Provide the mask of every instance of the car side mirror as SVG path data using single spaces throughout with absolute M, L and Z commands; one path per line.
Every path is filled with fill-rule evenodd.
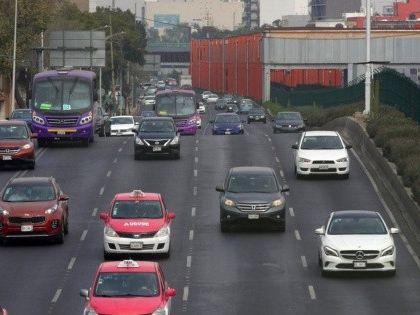
M 32 133 L 30 137 L 32 139 L 37 139 L 38 135 L 37 133 Z
M 172 297 L 176 296 L 176 290 L 172 288 L 167 288 L 165 292 L 168 297 Z
M 319 228 L 315 230 L 315 234 L 320 235 L 325 235 L 324 227 L 320 227 L 322 228 Z
M 391 228 L 390 229 L 390 234 L 398 234 L 400 232 L 398 228 L 393 228 L 395 227 Z
M 290 147 L 293 149 L 298 149 L 298 144 L 294 144 Z
M 281 192 L 286 192 L 290 191 L 290 187 L 287 185 L 282 185 L 281 188 Z
M 69 196 L 65 194 L 61 194 L 59 197 L 59 201 L 65 201 L 69 200 Z
M 344 147 L 347 149 L 351 149 L 352 147 L 352 145 L 348 144 Z
M 100 214 L 100 219 L 104 221 L 104 222 L 108 222 L 109 220 L 109 214 L 107 212 L 103 212 L 101 213 Z
M 175 219 L 176 215 L 175 213 L 171 212 L 168 213 L 168 218 L 171 220 Z
M 225 190 L 223 186 L 219 185 L 216 186 L 216 191 L 220 192 L 224 192 Z
M 86 298 L 88 301 L 89 297 L 88 299 L 89 295 L 89 290 L 87 289 L 81 289 L 79 294 L 81 295 L 79 296 Z

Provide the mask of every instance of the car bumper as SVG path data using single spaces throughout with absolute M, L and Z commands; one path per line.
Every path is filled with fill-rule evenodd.
M 104 235 L 104 248 L 105 252 L 110 253 L 121 253 L 119 254 L 128 253 L 166 253 L 169 251 L 170 243 L 170 236 L 159 237 L 138 239 L 130 238 L 111 237 Z
M 61 139 L 67 139 L 71 140 L 76 139 L 88 139 L 92 137 L 93 131 L 93 124 L 88 124 L 83 126 L 69 127 L 49 127 L 33 123 L 32 126 L 32 131 L 38 134 L 37 138 L 42 140 L 43 139 L 52 139 L 56 140 Z
M 241 134 L 243 133 L 243 129 L 233 130 L 217 129 L 213 129 L 213 131 L 212 131 L 214 135 L 234 135 Z
M 322 168 L 322 166 L 318 164 L 304 163 L 298 163 L 296 169 L 297 174 L 302 175 L 344 175 L 349 174 L 350 170 L 350 166 L 348 162 L 343 162 L 341 163 L 330 164 L 329 163 L 328 168 Z
M 276 125 L 272 128 L 276 131 L 281 132 L 286 132 L 284 133 L 291 132 L 300 132 L 305 131 L 305 127 L 291 126 L 284 126 Z
M 112 135 L 110 136 L 132 136 L 136 134 L 132 131 L 123 131 L 111 130 L 110 134 Z
M 248 121 L 251 122 L 266 122 L 266 117 L 257 117 L 259 118 L 253 117 L 248 117 Z
M 281 208 L 275 207 L 263 212 L 261 211 L 241 211 L 234 207 L 228 207 L 222 205 L 220 208 L 220 221 L 222 222 L 237 223 L 241 222 L 246 223 L 244 222 L 279 223 L 285 223 L 286 219 L 285 214 L 285 207 Z
M 32 163 L 35 159 L 35 152 L 32 150 L 24 150 L 26 151 L 19 152 L 15 154 L 11 155 L 5 154 L 0 154 L 0 165 L 7 164 L 15 164 L 28 163 Z
M 61 220 L 55 219 L 58 223 L 56 228 L 52 228 L 53 220 L 50 220 L 43 224 L 13 224 L 4 225 L 2 230 L 0 233 L 1 238 L 11 239 L 26 238 L 44 238 L 53 237 L 60 234 L 62 230 L 62 225 Z M 21 230 L 28 229 L 25 231 Z M 31 226 L 31 228 L 28 227 Z
M 322 253 L 322 267 L 324 271 L 331 272 L 339 272 L 346 271 L 353 272 L 392 271 L 396 270 L 396 258 L 395 253 L 392 255 L 380 257 L 373 259 L 356 261 L 340 257 L 332 256 L 328 256 Z M 355 267 L 355 262 L 361 263 L 366 263 L 366 267 Z
M 143 145 L 141 146 L 136 144 L 135 147 L 135 154 L 138 155 L 170 155 L 180 153 L 180 145 L 160 146 L 160 150 L 158 150 L 153 146 L 149 146 Z

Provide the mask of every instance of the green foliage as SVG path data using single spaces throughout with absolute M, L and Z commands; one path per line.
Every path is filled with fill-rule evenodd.
M 373 113 L 368 117 L 367 131 L 370 137 L 375 137 L 379 128 L 384 128 L 382 127 L 389 128 L 390 126 L 403 125 L 417 125 L 413 120 L 407 119 L 405 115 L 401 112 L 394 108 L 386 106 L 383 106 L 378 113 Z
M 401 137 L 419 139 L 420 137 L 420 128 L 415 125 L 403 124 L 400 125 L 393 125 L 389 126 L 383 125 L 378 128 L 374 140 L 377 146 L 384 147 L 385 143 L 391 139 L 396 138 L 403 138 Z
M 420 139 L 411 138 L 403 137 L 394 138 L 386 141 L 383 147 L 383 152 L 384 156 L 388 158 L 392 162 L 397 163 L 401 163 L 401 160 L 413 154 L 420 154 Z
M 413 185 L 416 181 L 420 179 L 420 154 L 413 154 L 415 155 L 411 155 L 404 159 L 403 165 L 404 165 L 401 175 L 403 179 L 404 185 L 405 185 L 409 187 Z

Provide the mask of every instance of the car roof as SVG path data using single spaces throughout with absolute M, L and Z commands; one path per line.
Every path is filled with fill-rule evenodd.
M 53 179 L 52 177 L 16 177 L 18 178 L 14 178 L 9 181 L 10 184 L 25 184 L 42 183 L 40 184 L 50 183 L 54 180 Z
M 270 167 L 254 166 L 241 166 L 239 167 L 234 167 L 230 169 L 230 173 L 233 174 L 275 174 L 274 170 Z
M 337 136 L 338 134 L 338 132 L 334 131 L 306 131 L 304 134 L 304 136 Z
M 12 119 L 14 120 L 0 120 L 0 125 L 18 125 L 27 126 L 27 123 L 25 121 L 21 120 L 16 120 Z
M 281 112 L 276 113 L 278 114 L 302 114 L 300 112 L 296 111 L 283 111 Z
M 121 115 L 119 116 L 113 116 L 110 118 L 124 118 L 128 117 L 129 118 L 133 118 L 133 116 L 131 115 Z
M 338 218 L 353 217 L 378 217 L 379 215 L 379 213 L 375 211 L 367 210 L 341 210 L 339 211 L 335 211 L 334 210 L 333 215 L 335 218 L 340 217 Z
M 107 262 L 103 262 L 99 267 L 99 272 L 152 272 L 156 272 L 158 268 L 158 264 L 157 262 L 145 261 L 133 261 L 131 262 L 135 263 L 130 266 L 129 264 L 128 267 L 124 267 L 123 264 L 124 261 L 111 261 Z M 127 259 L 126 262 L 128 261 Z
M 119 193 L 115 195 L 114 199 L 117 200 L 121 201 L 140 200 L 160 200 L 162 196 L 158 193 L 143 192 L 140 190 L 134 190 L 130 192 Z
M 173 118 L 171 117 L 160 117 L 154 116 L 156 117 L 145 117 L 141 120 L 144 122 L 145 121 L 163 121 L 161 120 L 173 121 Z

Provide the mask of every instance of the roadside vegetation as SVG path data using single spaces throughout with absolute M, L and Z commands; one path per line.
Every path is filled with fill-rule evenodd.
M 396 165 L 397 172 L 401 177 L 404 185 L 412 189 L 414 200 L 420 205 L 420 126 L 413 120 L 407 117 L 401 112 L 392 107 L 385 106 L 381 106 L 377 112 L 371 114 L 367 121 L 366 129 L 368 134 L 373 140 L 378 147 L 382 149 L 384 157 Z M 328 108 L 324 108 L 316 106 L 290 107 L 284 106 L 271 102 L 267 102 L 262 105 L 274 115 L 278 112 L 287 111 L 299 111 L 307 121 L 305 122 L 309 128 L 320 127 L 333 119 L 345 116 L 351 116 L 356 112 L 361 112 L 363 109 L 363 104 L 357 104 Z

